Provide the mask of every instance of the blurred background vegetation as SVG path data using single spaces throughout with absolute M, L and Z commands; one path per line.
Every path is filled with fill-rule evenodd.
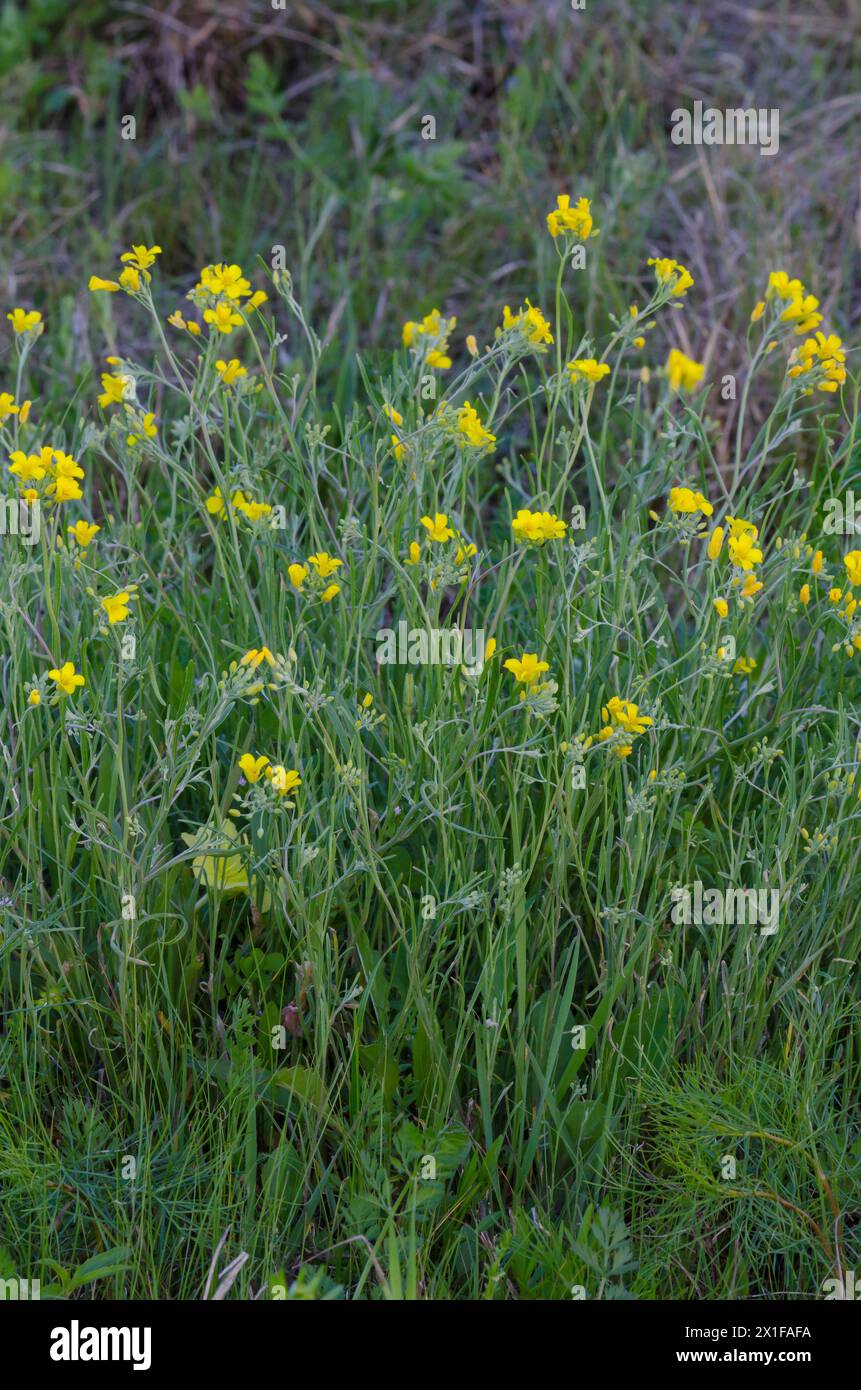
M 354 348 L 368 355 L 394 347 L 402 321 L 437 305 L 459 316 L 458 334 L 488 338 L 505 302 L 548 299 L 555 260 L 543 219 L 559 190 L 594 197 L 602 238 L 587 270 L 599 293 L 581 298 L 601 320 L 644 294 L 648 255 L 670 254 L 690 265 L 698 287 L 674 322 L 680 347 L 725 372 L 739 367 L 748 317 L 770 269 L 780 266 L 803 278 L 821 298 L 828 325 L 848 338 L 861 313 L 859 174 L 861 167 L 861 7 L 856 3 L 656 4 L 649 0 L 588 0 L 580 11 L 565 0 L 353 0 L 334 6 L 307 0 L 275 10 L 269 0 L 170 0 L 163 4 L 4 0 L 0 13 L 0 277 L 5 302 L 38 306 L 65 337 L 53 369 L 57 392 L 81 387 L 117 340 L 131 357 L 143 347 L 129 303 L 93 304 L 85 289 L 89 272 L 103 272 L 132 240 L 163 245 L 159 284 L 184 294 L 200 265 L 222 258 L 250 267 L 282 244 L 307 314 L 329 344 L 327 363 L 334 403 L 349 403 L 355 384 Z M 781 151 L 769 159 L 754 148 L 675 146 L 669 141 L 670 112 L 697 99 L 718 106 L 778 107 Z M 121 120 L 135 116 L 136 139 L 121 139 Z M 421 139 L 425 115 L 436 118 L 436 140 Z

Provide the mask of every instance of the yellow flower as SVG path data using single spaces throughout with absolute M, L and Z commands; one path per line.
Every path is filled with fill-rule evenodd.
M 39 328 L 42 322 L 42 314 L 37 311 L 27 311 L 22 308 L 16 308 L 5 316 L 12 324 L 13 331 L 17 335 Z
M 520 509 L 511 524 L 515 538 L 521 541 L 543 545 L 546 540 L 560 539 L 565 535 L 566 523 L 550 512 L 533 512 L 528 509 Z
M 675 487 L 670 490 L 668 500 L 668 507 L 675 513 L 692 514 L 701 513 L 707 516 L 712 515 L 714 509 L 712 505 L 702 493 L 686 487 Z
M 234 358 L 226 362 L 221 359 L 217 360 L 216 365 L 216 369 L 222 379 L 222 383 L 225 387 L 229 387 L 237 380 L 247 376 L 247 370 L 240 364 L 238 359 Z
M 145 271 L 154 264 L 157 256 L 161 254 L 162 248 L 158 245 L 148 248 L 142 244 L 137 245 L 133 244 L 131 251 L 123 253 L 120 258 L 122 262 L 129 264 L 140 271 Z
M 205 290 L 214 295 L 223 295 L 234 301 L 247 297 L 250 293 L 250 285 L 239 266 L 235 264 L 227 265 L 221 263 L 205 267 L 201 272 L 201 279 L 196 289 Z M 265 294 L 254 307 L 265 301 Z
M 733 674 L 750 675 L 757 666 L 757 661 L 751 657 L 742 657 L 737 658 L 733 668 Z
M 638 705 L 632 702 L 622 700 L 615 696 L 608 701 L 606 706 L 602 707 L 601 714 L 603 719 L 611 722 L 631 734 L 637 736 L 645 732 L 646 728 L 654 723 L 652 718 L 639 714 Z
M 722 547 L 724 535 L 724 529 L 718 525 L 713 530 L 709 539 L 707 550 L 708 557 L 711 561 L 715 561 L 719 557 Z
M 20 407 L 19 416 L 19 420 L 21 424 L 27 423 L 30 413 L 32 401 L 26 399 Z
M 722 597 L 716 597 L 713 602 L 715 610 L 721 618 L 726 618 L 729 610 L 727 601 Z
M 271 504 L 245 499 L 243 494 L 238 494 L 233 500 L 235 506 L 251 523 L 255 522 L 272 511 Z
M 457 429 L 460 435 L 463 435 L 467 443 L 473 447 L 482 448 L 495 444 L 497 438 L 485 428 L 481 423 L 476 410 L 469 401 L 465 401 L 463 406 L 457 411 Z
M 806 606 L 810 603 L 811 592 L 809 584 L 803 584 L 799 592 L 799 598 L 802 605 Z
M 205 501 L 206 510 L 213 515 L 220 515 L 225 513 L 226 503 L 221 491 L 220 487 L 216 487 L 213 494 Z
M 323 578 L 327 578 L 334 574 L 338 568 L 342 566 L 343 562 L 339 559 L 332 558 L 327 552 L 319 552 L 319 553 L 308 557 L 308 564 L 314 568 L 319 577 Z
M 421 350 L 423 345 L 418 339 L 425 339 L 431 346 L 426 357 L 426 364 L 433 368 L 446 369 L 452 366 L 452 360 L 448 353 L 448 335 L 455 329 L 457 321 L 455 317 L 451 317 L 444 324 L 439 309 L 434 309 L 420 322 L 408 321 L 403 325 L 402 338 L 404 346 Z
M 516 682 L 530 687 L 538 681 L 539 676 L 550 669 L 548 662 L 538 661 L 537 654 L 523 653 L 521 659 L 511 658 L 504 663 L 504 668 L 508 670 L 514 675 Z
M 804 286 L 799 279 L 790 279 L 787 273 L 782 270 L 770 273 L 766 293 L 766 299 L 770 300 L 775 295 L 785 301 L 801 296 L 804 292 Z
M 81 500 L 83 495 L 74 477 L 58 472 L 55 481 L 48 486 L 47 492 L 54 502 L 59 503 L 75 500 Z
M 275 658 L 269 649 L 265 646 L 260 649 L 251 649 L 245 653 L 241 659 L 240 664 L 244 666 L 248 666 L 255 671 L 265 659 L 272 668 L 276 665 Z
M 546 220 L 549 233 L 555 239 L 561 234 L 571 234 L 584 241 L 597 234 L 597 229 L 593 230 L 593 222 L 590 199 L 580 197 L 574 208 L 570 207 L 570 195 L 557 195 L 557 207 L 547 214 Z
M 836 587 L 833 587 L 829 589 L 828 596 L 829 600 L 833 605 L 839 602 L 842 596 L 842 590 Z
M 219 300 L 213 308 L 204 311 L 204 320 L 223 334 L 229 334 L 234 328 L 243 325 L 243 317 L 227 302 Z
M 485 663 L 491 660 L 497 649 L 497 641 L 494 637 L 490 637 L 485 645 L 484 656 Z
M 408 556 L 405 562 L 410 565 L 417 565 L 421 557 L 421 549 L 420 545 L 416 540 L 410 543 Z
M 741 597 L 745 599 L 753 597 L 763 589 L 763 584 L 756 578 L 755 574 L 751 572 L 745 578 L 741 591 Z
M 45 477 L 48 471 L 48 464 L 41 454 L 26 455 L 22 450 L 16 450 L 9 455 L 13 462 L 9 465 L 9 471 L 21 481 L 40 481 Z
M 394 408 L 385 403 L 382 408 L 385 415 L 395 426 L 403 426 L 403 416 Z
M 812 572 L 815 574 L 821 573 L 823 566 L 823 550 L 817 549 L 814 554 L 811 565 Z
M 281 765 L 272 767 L 272 774 L 269 785 L 280 795 L 286 795 L 301 784 L 301 778 L 296 770 L 287 770 Z
M 844 563 L 847 573 L 848 581 L 852 586 L 861 585 L 861 550 L 853 550 L 844 557 Z
M 181 311 L 176 309 L 167 319 L 168 323 L 177 328 L 185 330 L 194 336 L 199 335 L 201 331 L 199 324 L 193 321 L 186 321 Z
M 76 523 L 68 525 L 67 530 L 71 534 L 80 548 L 85 548 L 89 545 L 101 528 L 98 524 L 91 524 L 79 519 Z
M 238 761 L 238 766 L 249 783 L 253 784 L 257 782 L 270 761 L 266 755 L 261 755 L 256 758 L 249 752 L 242 755 Z
M 546 351 L 546 345 L 554 342 L 549 323 L 545 318 L 541 310 L 531 305 L 527 298 L 525 308 L 522 307 L 516 315 L 512 314 L 508 304 L 503 307 L 503 330 L 518 330 L 531 346 L 542 352 Z
M 34 689 L 29 692 L 28 699 L 28 705 L 35 706 L 41 703 L 41 695 L 38 689 Z
M 765 301 L 760 300 L 756 305 L 750 316 L 750 321 L 754 323 L 760 320 L 765 309 Z
M 583 380 L 594 384 L 599 382 L 611 372 L 608 364 L 599 362 L 593 358 L 588 359 L 577 359 L 565 364 L 572 382 Z
M 15 403 L 14 398 L 9 392 L 0 392 L 0 423 L 4 423 L 7 418 L 11 415 L 19 413 L 19 406 Z
M 428 516 L 422 516 L 421 523 L 428 532 L 431 540 L 441 543 L 453 538 L 455 533 L 448 525 L 448 515 L 439 513 L 435 513 L 433 520 Z
M 124 621 L 129 617 L 129 610 L 128 606 L 131 600 L 130 594 L 126 591 L 122 591 L 112 596 L 109 596 L 101 600 L 101 605 L 108 617 L 109 625 Z
M 656 279 L 662 288 L 670 288 L 672 296 L 681 297 L 696 283 L 685 266 L 673 259 L 665 258 L 650 258 L 647 264 L 654 267 Z
M 669 353 L 665 368 L 668 376 L 670 388 L 674 391 L 684 390 L 693 390 L 703 378 L 705 366 L 688 357 L 678 349 L 672 348 Z
M 310 572 L 306 566 L 296 563 L 292 563 L 288 568 L 288 575 L 290 582 L 295 589 L 301 589 L 302 585 L 307 578 Z
M 748 532 L 738 535 L 731 535 L 728 542 L 730 557 L 734 566 L 745 571 L 751 570 L 755 564 L 763 560 L 763 552 L 754 543 L 755 537 Z
M 102 373 L 101 380 L 103 391 L 98 398 L 98 402 L 101 407 L 106 407 L 112 404 L 122 403 L 131 384 L 131 378 L 125 375 Z
M 56 683 L 60 692 L 66 695 L 72 694 L 76 688 L 85 684 L 84 676 L 76 673 L 73 662 L 65 662 L 60 669 L 55 668 L 48 671 L 48 678 Z
M 50 455 L 51 461 L 49 466 L 56 476 L 83 479 L 84 473 L 75 460 L 70 456 L 59 450 L 51 450 L 46 446 L 42 451 L 43 458 Z
M 192 871 L 196 880 L 211 888 L 218 888 L 224 895 L 233 895 L 249 891 L 250 884 L 242 854 L 210 854 L 200 853 L 192 859 Z M 213 837 L 212 830 L 201 826 L 194 834 L 182 833 L 180 837 L 190 849 L 209 847 Z M 220 825 L 220 837 L 226 842 L 219 845 L 220 849 L 227 849 L 232 845 L 247 847 L 247 840 L 238 840 L 238 833 L 233 821 L 227 819 Z M 266 908 L 266 898 L 262 906 Z
M 736 518 L 729 516 L 726 519 L 730 527 L 731 536 L 736 539 L 746 535 L 755 541 L 759 534 L 758 529 L 754 524 L 741 518 Z
M 155 425 L 155 416 L 153 412 L 148 412 L 143 416 L 141 427 L 144 436 L 148 438 L 153 438 L 157 436 L 157 429 Z M 139 443 L 139 436 L 131 432 L 127 437 L 127 443 L 131 446 Z
M 465 342 L 468 351 L 471 357 L 476 357 L 479 355 L 479 351 L 476 336 L 471 334 L 466 336 Z
M 800 334 L 815 329 L 822 321 L 822 315 L 817 312 L 819 305 L 818 299 L 811 294 L 805 294 L 802 286 L 802 292 L 792 296 L 787 308 L 780 315 L 781 321 L 795 323 L 795 333 Z
M 622 742 L 616 745 L 615 750 L 616 756 L 621 759 L 630 756 L 633 750 L 632 744 Z M 614 736 L 617 730 L 614 726 L 608 724 L 600 729 L 597 736 L 600 740 L 605 742 Z
M 334 599 L 341 590 L 341 585 L 334 583 L 330 585 L 322 592 L 321 597 L 322 602 L 329 603 Z
M 103 279 L 94 275 L 89 278 L 88 289 L 92 292 L 118 292 L 120 288 L 119 282 Z
M 846 381 L 845 354 L 840 337 L 833 334 L 827 336 L 819 331 L 813 338 L 809 338 L 791 355 L 788 375 L 794 378 L 807 373 L 812 373 L 818 389 L 827 392 L 834 392 Z
M 141 275 L 136 267 L 129 265 L 121 273 L 119 279 L 120 286 L 128 293 L 135 293 L 139 292 L 141 285 Z

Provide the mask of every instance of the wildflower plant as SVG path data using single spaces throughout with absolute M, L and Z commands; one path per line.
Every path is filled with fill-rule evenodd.
M 665 247 L 626 266 L 639 302 L 616 313 L 594 302 L 571 254 L 602 257 L 613 210 L 565 191 L 535 224 L 554 277 L 467 328 L 439 307 L 390 324 L 385 367 L 356 364 L 357 401 L 336 410 L 318 373 L 325 350 L 286 271 L 219 260 L 184 275 L 181 308 L 162 282 L 163 247 L 143 239 L 97 267 L 88 289 L 154 346 L 139 362 L 113 351 L 73 411 L 40 409 L 41 367 L 55 315 L 13 305 L 7 316 L 20 370 L 0 394 L 7 499 L 45 508 L 38 550 L 3 546 L 6 721 L 4 1017 L 41 1096 L 73 1065 L 92 1107 L 129 1102 L 119 1156 L 135 1145 L 132 1120 L 157 1114 L 152 1133 L 196 1128 L 249 1256 L 241 1287 L 259 1286 L 326 1227 L 316 1251 L 359 1296 L 382 1249 L 416 1264 L 416 1288 L 456 1265 L 478 1290 L 492 1266 L 529 1288 L 510 1230 L 534 1241 L 557 1220 L 579 1237 L 565 1258 L 589 1280 L 612 1248 L 635 1291 L 706 1279 L 739 1293 L 737 1267 L 665 1273 L 647 1235 L 653 1192 L 600 1209 L 621 1178 L 621 1136 L 643 1143 L 642 1086 L 669 1112 L 715 1094 L 731 1132 L 734 1067 L 757 1069 L 779 1122 L 793 1128 L 791 1094 L 802 1068 L 836 1069 L 859 1021 L 851 967 L 859 949 L 861 550 L 823 531 L 822 500 L 858 473 L 858 393 L 851 354 L 806 286 L 777 270 L 750 314 L 745 382 L 726 452 L 717 457 L 714 356 L 679 332 L 700 280 Z M 761 1285 L 827 1277 L 842 1236 L 810 1239 L 820 1191 L 794 1186 L 796 1147 L 774 1160 L 795 1199 L 780 1209 L 781 1271 L 751 1238 L 746 1260 Z M 773 936 L 730 923 L 673 923 L 672 890 L 697 881 L 743 887 L 764 877 L 794 904 Z M 378 661 L 375 634 L 403 622 L 410 631 L 488 634 L 478 663 Z M 717 1201 L 688 1120 L 659 1173 L 689 1170 Z M 133 1243 L 138 1208 L 116 1200 L 113 1168 L 93 1209 Z M 759 1223 L 756 1175 L 726 1198 L 745 1237 Z M 78 1238 L 68 1203 L 56 1201 L 47 1260 Z M 823 1169 L 840 1147 L 831 1116 L 822 1112 Z M 180 1181 L 168 1144 L 153 1183 Z M 698 1076 L 702 1055 L 727 1059 L 721 1078 Z M 162 1272 L 166 1289 L 188 1286 L 173 1257 Z M 771 401 L 766 413 L 750 411 L 752 381 Z M 186 1257 L 201 1271 L 196 1231 Z M 633 1254 L 618 1210 L 636 1229 Z

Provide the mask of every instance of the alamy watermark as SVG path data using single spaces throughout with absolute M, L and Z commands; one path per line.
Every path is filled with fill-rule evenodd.
M 485 629 L 455 628 L 410 628 L 405 620 L 400 620 L 396 629 L 380 628 L 376 634 L 378 665 L 429 665 L 464 666 L 470 674 L 478 674 L 484 666 L 486 646 Z
M 825 1301 L 841 1300 L 850 1301 L 861 1300 L 861 1278 L 857 1278 L 853 1269 L 845 1272 L 842 1278 L 831 1278 L 824 1281 L 821 1287 L 826 1296 Z
M 10 535 L 19 537 L 25 545 L 31 546 L 39 543 L 41 531 L 41 507 L 38 499 L 31 502 L 14 497 L 1 497 L 0 502 L 0 536 Z
M 825 500 L 824 507 L 823 533 L 829 535 L 850 535 L 861 534 L 861 496 L 856 500 L 854 492 L 850 490 L 842 497 L 833 497 Z
M 775 155 L 779 149 L 779 108 L 704 108 L 704 102 L 696 100 L 692 111 L 677 107 L 671 114 L 672 128 L 670 138 L 675 145 L 758 145 L 762 156 Z
M 134 1371 L 151 1369 L 151 1329 L 147 1327 L 102 1327 L 82 1326 L 77 1319 L 72 1319 L 70 1327 L 57 1326 L 51 1332 L 50 1360 L 55 1361 L 116 1361 L 131 1362 Z
M 698 880 L 691 886 L 676 886 L 671 891 L 672 906 L 671 919 L 677 925 L 701 924 L 706 925 L 759 925 L 761 936 L 773 935 L 778 931 L 780 912 L 780 889 L 767 889 L 703 888 L 702 882 Z
M 13 1300 L 31 1300 L 36 1301 L 41 1299 L 40 1279 L 19 1279 L 15 1277 L 9 1278 L 0 1278 L 0 1301 Z

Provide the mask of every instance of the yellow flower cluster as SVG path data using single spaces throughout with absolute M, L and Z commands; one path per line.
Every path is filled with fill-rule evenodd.
M 822 320 L 822 315 L 818 313 L 819 301 L 814 295 L 807 293 L 803 284 L 799 279 L 791 279 L 785 271 L 775 271 L 770 274 L 766 294 L 766 301 L 776 298 L 787 306 L 778 315 L 781 322 L 792 323 L 796 334 L 806 333 L 818 327 Z
M 212 515 L 226 521 L 230 512 L 234 511 L 244 516 L 246 520 L 253 524 L 273 512 L 270 504 L 249 499 L 242 490 L 235 490 L 229 500 L 224 499 L 220 487 L 216 487 L 213 492 L 205 501 L 206 510 Z
M 845 356 L 840 337 L 834 334 L 826 335 L 819 330 L 814 337 L 807 338 L 791 356 L 787 375 L 793 378 L 812 375 L 817 390 L 833 393 L 846 381 Z
M 163 248 L 157 245 L 149 248 L 144 244 L 134 245 L 130 251 L 122 253 L 120 260 L 124 263 L 124 267 L 117 280 L 107 280 L 94 275 L 89 278 L 88 287 L 91 292 L 116 292 L 122 289 L 129 294 L 139 293 L 143 285 L 148 285 L 151 279 L 150 270 Z
M 763 560 L 763 552 L 757 544 L 759 530 L 754 524 L 743 519 L 728 516 L 726 520 L 729 530 L 727 547 L 731 563 L 735 572 L 732 581 L 732 586 L 739 589 L 738 597 L 741 604 L 751 601 L 764 587 L 754 571 L 754 566 Z M 721 554 L 725 535 L 724 527 L 718 526 L 712 531 L 708 547 L 708 558 L 715 562 Z M 726 599 L 715 599 L 715 609 L 724 618 L 728 610 Z
M 19 307 L 6 314 L 6 318 L 11 322 L 13 331 L 16 336 L 27 335 L 38 336 L 44 329 L 41 312 L 35 311 L 28 311 Z
M 518 511 L 511 524 L 514 535 L 517 540 L 526 543 L 541 546 L 548 540 L 560 539 L 565 535 L 566 523 L 550 512 L 536 512 L 523 508 Z
M 638 705 L 614 695 L 601 710 L 601 717 L 605 722 L 598 734 L 598 738 L 601 742 L 610 743 L 617 756 L 621 759 L 630 756 L 633 746 L 633 739 L 643 734 L 654 721 L 648 716 L 640 714 Z
M 677 514 L 685 514 L 711 516 L 714 509 L 712 505 L 700 491 L 696 491 L 684 486 L 671 488 L 667 505 L 671 511 Z
M 202 268 L 198 282 L 186 297 L 202 312 L 204 321 L 216 332 L 227 335 L 246 322 L 245 313 L 256 311 L 267 301 L 268 296 L 262 291 L 252 292 L 250 283 L 239 265 L 219 263 Z M 196 320 L 187 320 L 179 309 L 168 316 L 168 322 L 176 328 L 187 331 L 193 336 L 199 336 L 201 329 Z M 245 374 L 236 358 L 227 362 L 219 362 L 217 369 L 222 375 L 229 374 L 230 379 L 223 382 L 227 385 Z
M 283 765 L 272 765 L 267 755 L 256 756 L 248 751 L 239 758 L 238 765 L 247 781 L 252 785 L 257 784 L 263 775 L 271 789 L 280 797 L 286 796 L 301 784 L 302 780 L 296 769 L 287 770 Z
M 537 654 L 524 652 L 520 658 L 509 658 L 504 663 L 504 668 L 512 673 L 517 684 L 522 684 L 526 688 L 521 694 L 521 699 L 525 699 L 526 695 L 539 693 L 545 688 L 547 683 L 542 683 L 540 677 L 550 669 L 549 663 L 538 659 Z
M 288 575 L 291 585 L 298 591 L 302 591 L 307 582 L 311 592 L 323 602 L 330 603 L 341 591 L 340 584 L 333 582 L 327 583 L 343 564 L 341 560 L 330 556 L 325 550 L 308 556 L 306 564 L 293 563 L 288 568 Z
M 566 368 L 573 383 L 582 380 L 594 385 L 610 374 L 610 366 L 593 358 L 587 359 L 576 359 L 566 364 Z
M 458 543 L 452 557 L 455 566 L 460 566 L 477 554 L 476 544 L 466 542 L 449 523 L 449 518 L 447 514 L 436 512 L 433 517 L 423 516 L 419 521 L 426 531 L 428 541 L 443 545 L 452 539 Z M 421 559 L 421 545 L 419 541 L 411 541 L 405 563 L 409 565 L 418 565 Z M 439 568 L 431 579 L 431 589 L 437 589 L 440 572 Z
M 10 455 L 9 472 L 15 476 L 20 485 L 30 484 L 22 490 L 22 499 L 31 503 L 39 500 L 44 504 L 51 505 L 81 499 L 83 495 L 78 483 L 86 475 L 73 457 L 46 444 L 37 453 L 27 454 L 22 450 L 15 450 Z
M 669 290 L 671 297 L 683 297 L 695 282 L 687 268 L 682 264 L 672 258 L 663 257 L 648 259 L 648 265 L 654 267 L 655 276 L 660 288 Z
M 525 308 L 521 307 L 517 314 L 512 314 L 509 305 L 504 305 L 502 329 L 497 328 L 496 333 L 497 338 L 503 331 L 513 331 L 519 333 L 530 346 L 541 352 L 546 352 L 546 345 L 552 345 L 554 341 L 549 324 L 540 309 L 533 306 L 527 298 Z
M 466 445 L 478 449 L 490 449 L 496 442 L 496 437 L 481 423 L 476 409 L 466 400 L 457 412 L 456 433 L 455 437 L 458 444 L 462 446 Z
M 561 235 L 572 235 L 581 241 L 585 241 L 598 234 L 598 229 L 594 229 L 590 200 L 584 197 L 579 198 L 575 206 L 571 207 L 570 195 L 557 195 L 557 207 L 547 214 L 546 220 L 549 233 L 555 239 Z
M 408 321 L 403 325 L 402 340 L 405 347 L 413 349 L 424 357 L 425 364 L 431 368 L 446 369 L 451 367 L 452 360 L 449 354 L 448 337 L 456 326 L 457 320 L 454 316 L 443 322 L 439 309 L 434 308 L 420 322 Z
M 702 380 L 704 373 L 704 365 L 688 357 L 678 349 L 674 348 L 669 352 L 665 369 L 671 390 L 676 391 L 683 390 L 693 390 Z

